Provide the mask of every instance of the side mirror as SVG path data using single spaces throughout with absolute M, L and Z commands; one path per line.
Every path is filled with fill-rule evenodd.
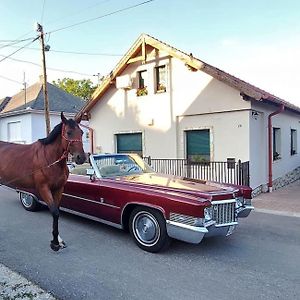
M 90 179 L 93 183 L 96 179 L 95 172 L 93 168 L 90 168 L 86 170 L 86 174 L 91 177 L 90 178 Z
M 86 175 L 91 176 L 93 176 L 95 173 L 94 169 L 90 168 L 86 170 Z

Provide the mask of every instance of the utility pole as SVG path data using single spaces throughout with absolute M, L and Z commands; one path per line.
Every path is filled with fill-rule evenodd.
M 43 77 L 43 82 L 44 102 L 44 110 L 45 114 L 46 130 L 46 132 L 47 136 L 50 132 L 50 124 L 49 105 L 48 97 L 47 84 L 46 65 L 45 55 L 45 51 L 49 51 L 49 47 L 48 45 L 46 49 L 45 47 L 44 38 L 43 26 L 38 23 L 36 23 L 36 31 L 40 33 L 40 37 L 42 52 L 42 57 Z

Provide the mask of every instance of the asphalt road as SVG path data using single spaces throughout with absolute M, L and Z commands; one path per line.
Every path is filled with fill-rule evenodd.
M 160 254 L 150 254 L 139 249 L 134 243 L 129 234 L 114 228 L 64 213 L 60 216 L 60 232 L 69 247 L 55 254 L 49 247 L 51 236 L 51 216 L 47 210 L 34 213 L 25 211 L 20 204 L 16 193 L 0 188 L 0 262 L 31 280 L 60 299 L 182 299 L 186 300 L 195 299 L 300 299 L 300 218 L 274 215 L 254 212 L 246 219 L 242 220 L 238 229 L 231 237 L 206 239 L 198 246 L 175 241 L 167 252 Z

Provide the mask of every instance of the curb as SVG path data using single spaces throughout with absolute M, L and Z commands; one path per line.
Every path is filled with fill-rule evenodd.
M 7 267 L 0 263 L 0 299 L 6 299 L 11 300 L 9 299 L 36 300 L 58 300 L 50 294 L 39 287 L 35 284 L 19 274 L 11 270 Z
M 269 214 L 284 216 L 291 217 L 296 217 L 300 218 L 300 213 L 285 211 L 280 211 L 265 209 L 259 208 L 255 208 L 255 210 L 253 211 L 257 212 Z

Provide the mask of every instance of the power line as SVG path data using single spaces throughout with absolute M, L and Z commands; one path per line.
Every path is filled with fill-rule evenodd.
M 13 82 L 18 84 L 22 84 L 22 82 L 17 81 L 13 79 L 6 77 L 2 75 L 0 75 L 0 78 Z
M 10 47 L 17 44 L 25 41 L 31 40 L 33 39 L 32 37 L 30 38 L 19 40 L 11 40 L 9 43 L 11 44 L 7 44 L 0 46 L 0 49 L 7 47 Z
M 67 16 L 63 18 L 59 18 L 47 23 L 47 25 L 49 25 L 60 21 L 78 14 L 82 14 L 83 11 L 90 10 L 92 8 L 104 3 L 111 1 L 112 0 L 104 0 L 99 3 L 98 3 L 85 7 L 79 11 L 77 11 L 68 15 Z
M 98 56 L 114 56 L 119 57 L 124 55 L 121 54 L 104 53 L 94 53 L 82 52 L 70 51 L 54 50 L 51 49 L 51 52 L 63 53 L 68 54 L 85 55 Z
M 124 54 L 108 53 L 99 53 L 93 52 L 95 53 L 87 52 L 69 51 L 59 50 L 55 50 L 51 48 L 50 51 L 51 52 L 67 54 L 83 55 L 98 56 L 107 56 L 118 57 L 122 57 L 123 55 Z M 40 51 L 40 49 L 38 48 L 29 47 L 25 47 L 26 49 Z M 15 48 L 16 48 L 16 46 L 10 46 L 8 47 Z
M 8 55 L 1 59 L 0 62 L 1 62 L 13 55 L 23 49 L 30 44 L 37 40 L 39 37 L 36 37 L 36 38 L 20 48 Z
M 44 15 L 45 5 L 45 1 L 47 0 L 43 0 L 42 10 L 41 17 L 41 25 L 43 22 Z
M 129 6 L 122 9 L 117 10 L 100 16 L 89 19 L 76 23 L 63 27 L 47 32 L 46 34 L 48 34 L 56 32 L 63 30 L 80 25 L 86 23 L 99 19 L 112 15 L 128 10 L 144 5 L 154 1 L 155 0 L 149 0 L 137 4 L 135 5 Z
M 90 77 L 94 77 L 93 76 L 92 74 L 83 73 L 75 71 L 65 70 L 56 68 L 48 67 L 46 68 L 49 70 L 61 72 L 70 73 L 86 76 Z M 19 62 L 31 64 L 35 66 L 41 67 L 41 65 L 40 64 L 29 61 L 13 58 L 9 57 L 9 59 L 14 61 Z M 0 55 L 1 57 L 5 57 L 6 56 Z

